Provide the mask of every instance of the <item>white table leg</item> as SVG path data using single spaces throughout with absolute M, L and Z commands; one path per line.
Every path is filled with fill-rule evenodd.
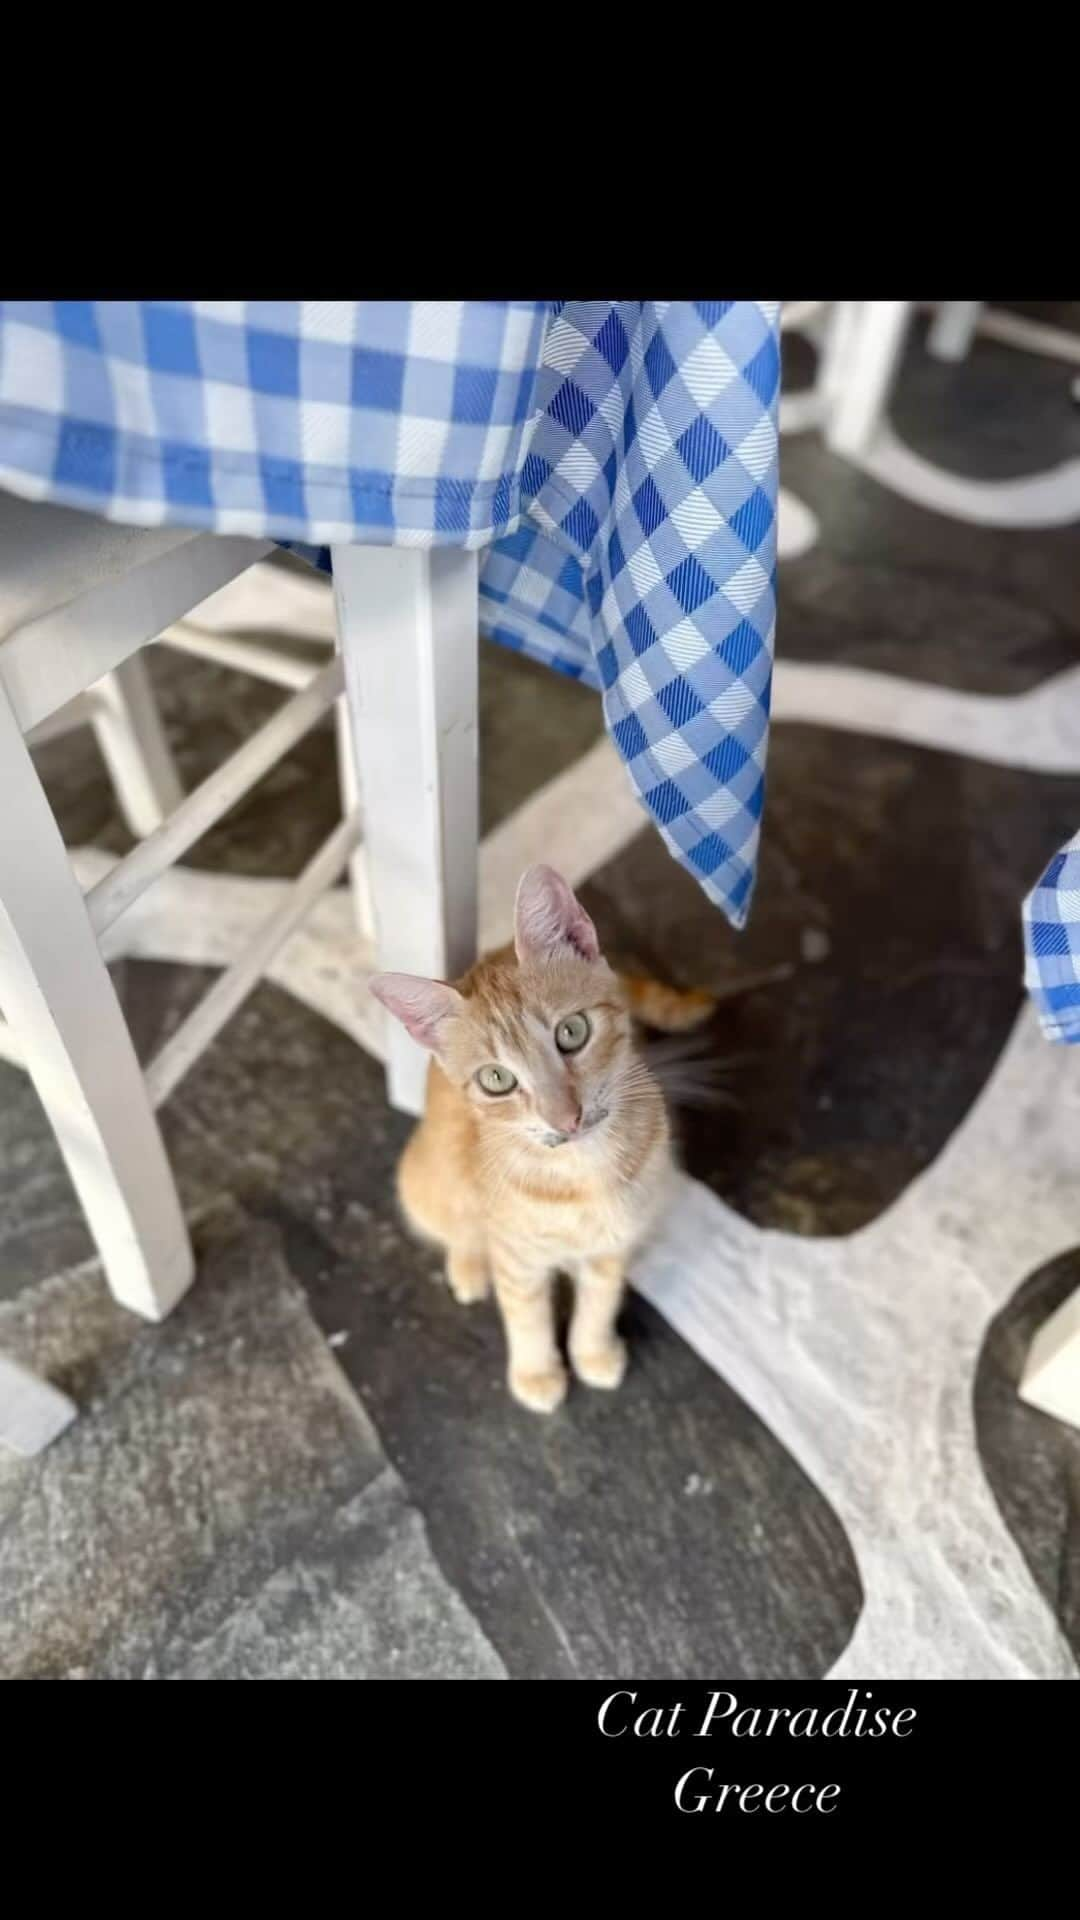
M 92 718 L 97 738 L 127 824 L 136 837 L 146 837 L 180 804 L 183 792 L 156 705 L 144 657 L 136 652 L 95 686 Z
M 25 1456 L 32 1456 L 42 1451 L 75 1419 L 77 1411 L 73 1403 L 59 1390 L 0 1354 L 0 1446 L 5 1446 Z
M 0 1010 L 8 1019 L 56 1136 L 101 1256 L 110 1289 L 124 1305 L 152 1320 L 163 1319 L 193 1278 L 193 1258 L 175 1187 L 133 1046 L 59 832 L 6 694 L 0 687 Z
M 866 451 L 885 412 L 914 304 L 908 301 L 869 301 L 859 303 L 858 327 L 837 370 L 835 399 L 825 425 L 826 444 L 835 452 L 854 458 Z
M 364 845 L 376 928 L 378 967 L 446 979 L 460 975 L 474 960 L 477 932 L 477 723 L 478 579 L 476 554 L 458 549 L 422 550 L 337 545 L 332 554 L 340 634 L 364 820 Z M 388 1021 L 386 1054 L 390 1103 L 408 1113 L 423 1109 L 428 1058 L 395 1021 Z
M 335 725 L 339 781 L 344 818 L 362 810 L 362 806 L 347 698 L 343 694 L 335 703 Z M 350 857 L 348 872 L 353 911 L 358 932 L 366 944 L 374 944 L 375 925 L 366 851 L 362 839 Z
M 1019 1389 L 1020 1396 L 1024 1401 L 1080 1429 L 1080 1292 L 1079 1288 L 1063 1303 L 1040 1329 L 1031 1344 Z
M 928 352 L 936 359 L 947 362 L 960 362 L 966 357 L 975 334 L 983 303 L 978 301 L 951 301 L 941 303 L 928 331 L 926 344 Z

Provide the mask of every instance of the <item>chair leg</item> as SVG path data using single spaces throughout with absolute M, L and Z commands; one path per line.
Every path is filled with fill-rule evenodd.
M 0 1008 L 10 1023 L 59 1144 L 101 1257 L 109 1285 L 119 1302 L 154 1321 L 164 1318 L 193 1278 L 193 1258 L 174 1183 L 134 1049 L 59 832 L 5 691 L 0 687 Z
M 928 352 L 936 359 L 947 362 L 960 362 L 966 357 L 975 334 L 983 303 L 978 301 L 951 301 L 941 303 L 928 331 L 926 343 Z
M 906 301 L 867 301 L 860 303 L 857 329 L 846 351 L 842 368 L 838 368 L 835 400 L 826 423 L 825 442 L 835 452 L 855 459 L 867 450 L 884 415 L 914 303 Z
M 347 817 L 362 806 L 347 698 L 343 695 L 335 702 L 335 725 L 339 780 L 343 815 Z M 375 924 L 366 847 L 362 838 L 349 860 L 349 882 L 355 923 L 361 938 L 369 945 L 375 941 Z
M 476 554 L 451 548 L 430 551 L 344 545 L 332 551 L 340 640 L 345 656 L 347 694 L 364 818 L 364 840 L 380 967 L 451 980 L 474 961 L 477 933 L 477 713 L 478 581 Z M 387 1021 L 388 1096 L 395 1107 L 414 1114 L 422 1111 L 428 1058 L 395 1021 Z
M 816 389 L 826 414 L 831 413 L 848 377 L 848 371 L 856 345 L 866 303 L 859 301 L 836 301 L 828 303 L 822 333 Z
M 108 768 L 125 821 L 135 837 L 143 838 L 155 829 L 180 802 L 184 794 L 157 710 L 145 659 L 136 652 L 102 680 L 94 688 L 93 722 L 101 752 Z
M 0 1354 L 0 1444 L 28 1457 L 43 1451 L 76 1417 L 76 1408 L 69 1398 L 49 1383 L 26 1371 Z

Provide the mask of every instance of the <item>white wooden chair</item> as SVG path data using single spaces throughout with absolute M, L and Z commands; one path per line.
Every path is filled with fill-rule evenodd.
M 475 554 L 355 547 L 334 549 L 339 652 L 193 793 L 181 798 L 138 651 L 271 550 L 266 542 L 169 530 L 123 529 L 89 515 L 0 495 L 0 1013 L 0 1050 L 29 1071 L 50 1120 L 116 1299 L 154 1321 L 164 1317 L 192 1282 L 192 1250 L 154 1113 L 263 974 L 274 953 L 350 863 L 360 875 L 358 777 L 345 756 L 346 815 L 266 923 L 142 1072 L 98 943 L 134 900 L 260 779 L 306 730 L 346 696 L 365 792 L 361 918 L 374 912 L 378 965 L 446 976 L 470 964 L 476 939 L 476 715 L 477 567 Z M 83 897 L 30 754 L 33 742 L 87 720 L 94 724 L 139 844 Z M 0 1379 L 0 1438 L 32 1448 L 56 1417 L 9 1375 Z M 420 1111 L 427 1058 L 394 1025 L 385 1040 L 390 1098 L 405 1111 Z
M 811 387 L 781 398 L 780 425 L 783 433 L 820 429 L 830 450 L 855 459 L 866 453 L 882 423 L 915 303 L 908 301 L 822 301 L 789 303 L 782 315 L 782 329 L 805 333 L 819 350 L 817 375 Z
M 1012 347 L 1080 367 L 1080 341 L 1074 333 L 976 301 L 925 302 L 906 301 L 789 302 L 782 319 L 783 328 L 806 333 L 820 349 L 818 374 L 812 388 L 785 397 L 781 406 L 781 427 L 791 432 L 818 427 L 831 450 L 870 468 L 875 446 L 885 427 L 888 404 L 911 323 L 920 307 L 931 308 L 925 350 L 941 362 L 958 363 L 966 357 L 977 333 Z M 928 503 L 982 520 L 978 502 L 979 483 L 959 484 L 940 488 Z M 1039 524 L 1044 493 L 1025 482 L 1032 498 L 1032 523 Z M 1076 494 L 1070 490 L 1067 510 L 1071 513 Z

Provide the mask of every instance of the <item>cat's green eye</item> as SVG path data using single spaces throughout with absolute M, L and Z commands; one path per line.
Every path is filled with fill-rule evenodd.
M 565 1054 L 575 1053 L 583 1048 L 591 1033 L 590 1021 L 584 1013 L 575 1013 L 560 1021 L 555 1030 L 555 1040 L 559 1051 Z
M 517 1087 L 516 1077 L 505 1067 L 493 1063 L 480 1068 L 475 1076 L 478 1084 L 488 1095 L 497 1096 L 508 1094 Z

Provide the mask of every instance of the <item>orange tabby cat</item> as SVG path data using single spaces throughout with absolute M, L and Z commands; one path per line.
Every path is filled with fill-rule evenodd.
M 411 1226 L 446 1249 L 448 1285 L 462 1304 L 485 1298 L 493 1281 L 507 1336 L 510 1390 L 522 1404 L 540 1413 L 553 1411 L 565 1396 L 567 1376 L 556 1342 L 552 1293 L 555 1271 L 569 1272 L 576 1284 L 568 1353 L 579 1380 L 611 1390 L 622 1380 L 627 1356 L 616 1329 L 627 1260 L 663 1207 L 671 1165 L 669 1126 L 662 1092 L 635 1049 L 632 1017 L 671 1032 L 697 1025 L 713 1010 L 712 998 L 616 975 L 600 955 L 595 927 L 565 881 L 549 867 L 534 866 L 522 877 L 516 900 L 514 945 L 481 961 L 455 986 L 402 974 L 377 974 L 369 984 L 378 998 L 435 1057 L 430 1068 L 425 1115 L 408 1143 L 399 1168 L 399 1197 Z

